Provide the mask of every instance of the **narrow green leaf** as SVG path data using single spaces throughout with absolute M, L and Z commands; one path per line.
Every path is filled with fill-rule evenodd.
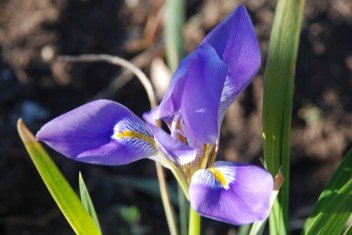
M 183 28 L 185 20 L 185 0 L 166 0 L 165 9 L 166 7 L 164 26 L 165 38 L 166 52 L 167 62 L 171 72 L 175 71 L 180 61 L 184 56 L 185 52 L 184 51 Z M 187 219 L 187 212 L 189 206 L 181 187 L 178 184 L 178 197 L 179 213 L 180 231 L 181 235 L 186 235 L 188 226 Z
M 346 230 L 343 235 L 352 235 L 352 224 L 350 224 Z
M 100 235 L 101 233 L 90 216 L 85 209 L 74 191 L 44 149 L 36 140 L 32 133 L 27 128 L 21 119 L 19 119 L 17 125 L 18 132 L 36 168 L 49 191 L 56 203 L 76 234 L 81 235 Z
M 280 170 L 275 177 L 274 182 L 274 188 L 270 198 L 270 210 L 272 210 L 274 203 L 276 200 L 279 192 L 283 184 L 284 180 L 284 178 Z M 267 222 L 267 219 L 264 220 L 255 222 L 256 223 L 253 223 L 248 234 L 251 235 L 259 235 L 263 234 L 264 229 Z
M 316 205 L 312 213 L 305 224 L 302 234 L 341 234 L 346 223 L 352 212 L 352 150 L 350 150 L 336 171 L 328 184 L 320 196 Z
M 84 207 L 90 215 L 94 221 L 100 232 L 101 230 L 100 224 L 95 210 L 95 209 L 88 191 L 82 176 L 81 172 L 79 172 L 79 185 L 81 201 Z
M 180 60 L 184 57 L 184 51 L 183 44 L 184 46 L 183 37 L 183 29 L 185 18 L 185 0 L 167 0 L 166 3 L 165 26 L 164 24 L 165 32 L 165 37 L 166 51 L 168 66 L 173 73 L 176 69 Z
M 267 220 L 262 220 L 264 221 L 260 221 L 255 223 L 254 222 L 248 234 L 249 235 L 259 235 L 263 234 L 265 226 L 267 222 Z
M 240 235 L 248 235 L 250 231 L 251 227 L 251 224 L 246 224 L 248 225 L 242 225 L 239 229 L 237 234 Z
M 295 66 L 296 62 L 299 38 L 303 13 L 304 0 L 279 0 L 277 6 L 270 40 L 268 57 L 265 75 L 263 105 L 263 124 L 264 154 L 265 166 L 274 176 L 281 167 L 285 182 L 274 205 L 269 218 L 270 230 L 270 234 L 287 234 L 289 190 L 289 173 L 290 151 L 290 137 L 292 106 L 292 102 L 294 85 Z

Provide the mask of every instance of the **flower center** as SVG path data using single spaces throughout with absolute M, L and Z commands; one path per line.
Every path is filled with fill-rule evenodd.
M 215 178 L 220 184 L 222 186 L 226 189 L 229 189 L 229 185 L 228 182 L 225 177 L 223 173 L 219 170 L 213 167 L 209 168 L 206 170 L 210 171 Z

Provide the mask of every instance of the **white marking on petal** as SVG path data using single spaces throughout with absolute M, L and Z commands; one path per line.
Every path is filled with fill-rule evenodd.
M 134 131 L 147 136 L 153 137 L 152 133 L 150 131 L 146 125 L 146 124 L 139 120 L 129 118 L 125 118 L 117 123 L 116 124 L 114 127 L 114 134 L 126 131 Z
M 211 188 L 223 188 L 227 190 L 230 189 L 230 184 L 234 182 L 235 178 L 236 172 L 228 166 L 224 166 L 224 165 L 218 167 L 215 165 L 216 166 L 206 169 L 201 169 L 195 172 L 193 176 L 192 177 L 192 184 L 204 185 Z
M 110 137 L 122 143 L 131 148 L 138 149 L 138 148 L 146 152 L 152 153 L 156 153 L 157 150 L 156 145 L 154 138 L 152 134 L 144 122 L 136 119 L 126 118 L 117 123 L 114 127 L 114 134 Z

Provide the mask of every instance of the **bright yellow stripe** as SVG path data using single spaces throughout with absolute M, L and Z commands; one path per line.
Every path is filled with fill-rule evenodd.
M 218 182 L 226 189 L 230 188 L 229 187 L 229 185 L 225 177 L 221 171 L 217 169 L 212 167 L 213 168 L 209 168 L 206 170 L 209 170 L 213 175 Z
M 156 144 L 154 139 L 153 137 L 142 134 L 141 133 L 128 130 L 129 131 L 118 132 L 120 133 L 115 133 L 113 136 L 113 138 L 117 139 L 132 138 L 142 140 L 149 143 L 154 147 L 156 148 Z

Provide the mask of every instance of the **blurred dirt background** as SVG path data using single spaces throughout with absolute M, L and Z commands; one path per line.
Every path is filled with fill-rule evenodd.
M 162 21 L 164 12 L 162 0 L 151 1 L 131 0 L 0 0 L 0 223 L 0 234 L 12 235 L 47 234 L 74 234 L 56 207 L 20 142 L 16 129 L 16 122 L 19 117 L 23 118 L 33 132 L 50 119 L 90 100 L 98 98 L 109 98 L 124 104 L 139 115 L 148 110 L 148 101 L 143 89 L 138 82 L 117 67 L 103 63 L 89 63 L 71 64 L 56 60 L 59 55 L 76 55 L 90 53 L 105 53 L 129 59 L 149 74 L 151 61 L 157 57 L 164 58 Z M 348 0 L 307 0 L 297 65 L 292 126 L 292 166 L 290 214 L 290 233 L 295 234 L 301 228 L 305 218 L 310 212 L 320 192 L 346 152 L 352 144 L 352 2 Z M 155 183 L 154 163 L 146 160 L 120 167 L 104 167 L 87 165 L 71 161 L 48 149 L 55 161 L 73 186 L 77 189 L 78 171 L 82 171 L 92 195 L 105 234 L 169 234 Z M 245 4 L 253 20 L 262 51 L 263 64 L 258 76 L 242 96 L 231 106 L 222 129 L 222 140 L 218 158 L 236 161 L 257 161 L 262 156 L 261 117 L 264 66 L 266 61 L 270 33 L 276 1 L 268 0 L 231 1 L 225 0 L 189 0 L 187 4 L 187 20 L 184 31 L 185 45 L 188 52 L 195 48 L 209 30 L 241 3 Z M 236 228 L 225 224 L 204 219 L 204 234 L 236 234 Z M 170 176 L 170 184 L 174 184 Z

